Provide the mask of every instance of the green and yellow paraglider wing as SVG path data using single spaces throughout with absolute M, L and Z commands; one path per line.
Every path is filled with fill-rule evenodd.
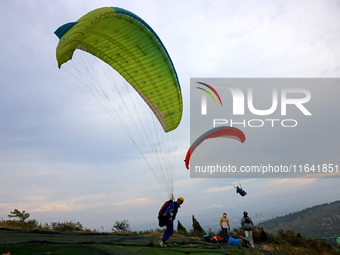
M 60 38 L 56 54 L 59 68 L 66 62 L 71 59 L 75 50 L 80 49 L 90 53 L 107 63 L 118 72 L 130 83 L 152 110 L 166 133 L 174 129 L 179 125 L 182 115 L 182 99 L 180 87 L 177 75 L 172 62 L 164 46 L 158 36 L 149 25 L 136 15 L 123 9 L 115 7 L 103 7 L 90 12 L 83 16 L 76 22 L 67 23 L 56 30 L 56 35 Z

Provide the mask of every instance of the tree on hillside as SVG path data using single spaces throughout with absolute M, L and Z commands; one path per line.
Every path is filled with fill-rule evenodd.
M 25 212 L 26 211 L 22 211 L 22 212 L 16 209 L 15 208 L 13 212 L 12 210 L 8 216 L 10 218 L 19 218 L 20 221 L 25 222 L 26 219 L 30 217 L 30 214 Z
M 112 231 L 117 232 L 126 232 L 130 231 L 130 224 L 126 218 L 125 220 L 121 221 L 115 221 L 115 224 L 113 226 Z
M 181 233 L 182 234 L 187 234 L 187 231 L 185 227 L 181 224 L 179 220 L 178 221 L 177 228 L 177 232 Z
M 201 236 L 205 234 L 205 232 L 203 228 L 201 226 L 199 222 L 195 219 L 194 214 L 192 217 L 192 225 L 193 229 L 191 234 L 195 236 Z

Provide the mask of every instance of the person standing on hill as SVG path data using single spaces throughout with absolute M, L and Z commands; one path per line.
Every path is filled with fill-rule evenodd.
M 227 213 L 223 213 L 223 215 L 220 219 L 220 226 L 222 230 L 223 236 L 223 242 L 225 242 L 227 240 L 228 236 L 228 229 L 230 232 L 230 226 L 229 221 L 227 217 Z
M 253 223 L 251 219 L 246 211 L 244 211 L 243 216 L 241 219 L 241 225 L 243 229 L 245 232 L 245 236 L 248 240 L 250 243 L 251 247 L 255 247 L 254 244 L 252 235 Z
M 264 242 L 262 243 L 267 244 L 267 239 L 266 234 L 263 228 L 261 226 L 261 242 Z
M 161 247 L 165 247 L 165 242 L 172 236 L 173 232 L 173 221 L 174 221 L 178 211 L 178 208 L 180 208 L 180 205 L 184 202 L 184 198 L 183 197 L 179 197 L 176 202 L 171 202 L 164 212 L 163 217 L 167 218 L 168 220 L 167 219 L 166 229 L 162 238 L 159 243 Z

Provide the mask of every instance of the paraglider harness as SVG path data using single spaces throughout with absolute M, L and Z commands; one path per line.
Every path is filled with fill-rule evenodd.
M 246 192 L 242 189 L 243 188 L 238 186 L 234 188 L 236 188 L 236 193 L 238 193 L 242 196 L 244 196 L 248 193 Z
M 173 220 L 177 213 L 178 207 L 176 204 L 173 209 L 165 216 L 164 215 L 166 211 L 171 204 L 172 203 L 176 203 L 172 200 L 167 200 L 160 209 L 158 214 L 159 226 L 162 227 L 163 227 L 171 223 L 172 219 Z
M 223 239 L 217 235 L 215 236 L 208 235 L 204 235 L 202 239 L 204 241 L 212 243 L 223 243 Z M 227 241 L 226 242 L 227 244 Z
M 212 243 L 223 243 L 232 246 L 238 246 L 238 247 L 242 246 L 247 248 L 250 247 L 250 244 L 248 240 L 242 236 L 239 236 L 239 238 L 234 238 L 230 236 L 227 240 L 224 240 L 220 237 L 216 235 L 217 236 L 204 235 L 202 239 L 204 241 Z

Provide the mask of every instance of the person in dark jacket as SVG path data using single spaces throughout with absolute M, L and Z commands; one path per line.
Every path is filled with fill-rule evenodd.
M 267 244 L 267 239 L 266 234 L 263 228 L 261 226 L 261 242 L 264 242 L 262 243 Z
M 252 247 L 254 247 L 254 244 L 252 235 L 253 223 L 251 219 L 246 211 L 244 211 L 243 216 L 241 219 L 241 225 L 243 229 L 245 232 L 245 237 L 249 240 L 251 248 Z
M 161 247 L 165 247 L 165 242 L 172 236 L 173 232 L 173 221 L 174 221 L 178 211 L 178 208 L 180 208 L 180 205 L 184 202 L 184 198 L 183 197 L 179 197 L 176 202 L 171 202 L 163 215 L 165 217 L 169 218 L 168 224 L 166 225 L 166 229 L 164 233 L 162 238 L 159 243 Z

